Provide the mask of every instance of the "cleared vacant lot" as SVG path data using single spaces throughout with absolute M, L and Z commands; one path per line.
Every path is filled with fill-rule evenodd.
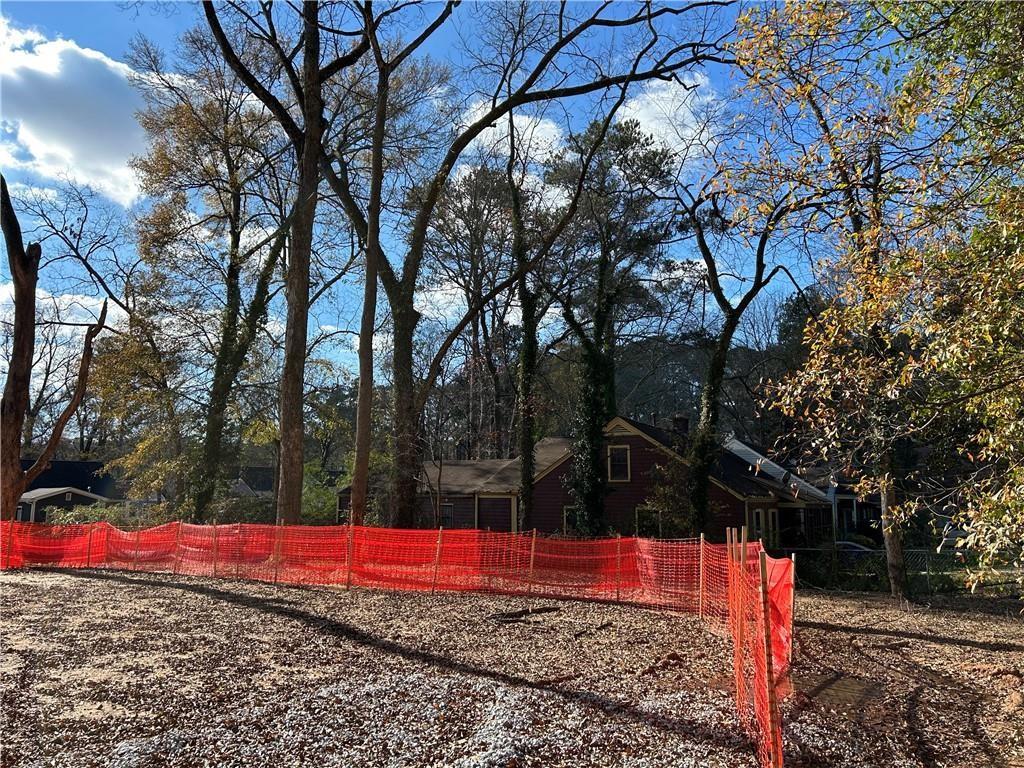
M 470 595 L 307 589 L 145 574 L 39 571 L 2 574 L 2 733 L 4 766 L 549 766 L 754 766 L 753 754 L 733 715 L 726 643 L 703 632 L 695 618 L 621 606 Z M 1008 617 L 933 610 L 898 611 L 879 599 L 800 598 L 797 691 L 786 706 L 787 765 L 1011 765 L 1023 755 L 1024 626 Z

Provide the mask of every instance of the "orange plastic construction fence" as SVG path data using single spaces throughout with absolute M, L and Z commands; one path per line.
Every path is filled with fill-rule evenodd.
M 627 602 L 697 614 L 710 630 L 731 637 L 733 649 L 737 709 L 741 723 L 756 743 L 762 766 L 782 765 L 781 727 L 777 703 L 784 689 L 792 653 L 794 563 L 765 557 L 760 544 L 710 544 L 701 539 L 667 541 L 633 538 L 571 540 L 543 537 L 533 533 L 501 533 L 476 530 L 408 530 L 350 526 L 195 525 L 176 522 L 127 532 L 104 522 L 62 526 L 5 521 L 0 526 L 0 569 L 43 566 L 70 568 L 109 568 L 294 584 L 339 585 L 390 589 L 471 591 Z

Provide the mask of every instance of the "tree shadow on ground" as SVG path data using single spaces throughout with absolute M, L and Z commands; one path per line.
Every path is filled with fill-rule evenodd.
M 944 593 L 925 593 L 913 595 L 904 608 L 914 611 L 941 611 L 968 615 L 975 614 L 1002 617 L 1020 621 L 1024 610 L 1024 601 L 1015 584 L 979 586 L 979 592 L 973 594 L 964 590 Z M 822 597 L 839 602 L 854 602 L 858 604 L 899 610 L 900 606 L 888 593 L 833 590 L 816 591 L 798 590 L 798 597 Z M 1007 590 L 1000 593 L 998 589 Z
M 897 630 L 805 621 L 796 623 L 797 628 L 813 631 L 797 633 L 800 662 L 796 673 L 798 693 L 787 720 L 798 723 L 807 709 L 823 708 L 830 712 L 846 712 L 845 717 L 861 725 L 868 735 L 877 729 L 888 737 L 901 731 L 912 754 L 921 765 L 961 764 L 965 753 L 985 758 L 977 765 L 1002 766 L 1009 764 L 987 732 L 983 715 L 992 705 L 986 693 L 948 672 L 934 670 L 911 657 L 911 643 L 927 642 L 999 653 L 1024 651 L 1021 644 L 969 640 Z M 817 632 L 850 636 L 852 657 L 830 653 L 834 646 L 813 635 Z M 891 637 L 893 642 L 877 644 L 853 643 L 855 635 Z M 796 761 L 800 765 L 826 765 L 815 754 L 807 763 Z M 950 722 L 963 723 L 955 734 L 944 730 Z M 813 749 L 797 741 L 798 751 L 813 753 Z M 880 674 L 868 671 L 881 668 L 886 671 Z
M 594 709 L 614 718 L 621 718 L 684 737 L 690 740 L 735 751 L 751 750 L 755 747 L 743 734 L 738 721 L 734 733 L 724 732 L 722 728 L 681 717 L 652 714 L 630 703 L 590 691 L 573 689 L 562 685 L 560 680 L 534 680 L 462 661 L 437 653 L 410 647 L 374 634 L 347 623 L 297 607 L 296 602 L 250 595 L 202 584 L 148 577 L 144 575 L 70 569 L 39 569 L 79 578 L 161 589 L 175 589 L 299 622 L 314 630 L 357 645 L 368 647 L 400 658 L 447 671 L 486 679 L 511 687 L 541 691 L 557 696 L 568 702 Z
M 997 642 L 948 637 L 934 634 L 919 633 L 910 631 L 812 621 L 795 621 L 795 629 L 809 629 L 847 634 L 874 635 L 946 645 L 951 645 L 994 652 L 1024 652 L 1024 644 L 1009 642 Z

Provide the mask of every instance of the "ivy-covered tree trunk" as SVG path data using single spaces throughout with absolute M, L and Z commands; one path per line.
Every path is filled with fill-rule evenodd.
M 575 439 L 573 447 L 573 462 L 570 480 L 575 503 L 575 526 L 577 533 L 584 535 L 600 535 L 607 528 L 604 511 L 604 501 L 607 490 L 606 468 L 603 453 L 604 427 L 616 412 L 614 376 L 614 361 L 609 344 L 602 341 L 597 344 L 589 343 L 584 346 L 580 393 L 575 420 Z
M 236 188 L 233 192 L 230 212 L 231 228 L 224 308 L 222 312 L 221 336 L 214 367 L 209 399 L 207 404 L 203 443 L 200 460 L 194 470 L 191 493 L 193 501 L 192 518 L 197 524 L 204 520 L 210 503 L 223 476 L 222 451 L 223 434 L 230 395 L 237 373 L 232 364 L 235 357 L 235 344 L 238 333 L 238 321 L 241 308 L 241 294 L 240 283 L 242 267 L 239 256 L 241 204 L 241 191 Z
M 538 353 L 537 295 L 531 290 L 525 273 L 519 278 L 517 291 L 522 315 L 522 339 L 519 354 L 518 387 L 518 401 L 519 425 L 517 437 L 520 468 L 520 490 L 519 527 L 523 528 L 533 517 L 534 508 L 533 481 L 535 473 L 535 432 L 536 428 L 535 381 Z
M 703 530 L 710 513 L 710 501 L 709 497 L 712 469 L 716 460 L 719 447 L 718 427 L 720 415 L 720 400 L 731 344 L 739 323 L 739 314 L 734 312 L 727 315 L 711 355 L 701 394 L 699 419 L 690 441 L 688 453 L 692 502 L 697 525 Z

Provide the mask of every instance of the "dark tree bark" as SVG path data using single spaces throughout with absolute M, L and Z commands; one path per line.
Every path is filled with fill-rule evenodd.
M 226 305 L 223 314 L 221 343 L 216 356 L 210 394 L 207 406 L 200 461 L 191 482 L 192 516 L 194 522 L 199 523 L 206 519 L 209 506 L 224 475 L 226 457 L 223 449 L 227 410 L 239 375 L 262 323 L 266 316 L 270 295 L 270 284 L 284 245 L 285 231 L 279 233 L 260 271 L 251 301 L 243 313 L 240 285 L 242 265 L 239 252 L 240 231 L 237 227 L 232 231 L 227 279 Z M 232 221 L 240 221 L 240 200 L 236 193 L 236 215 Z
M 395 454 L 392 470 L 393 474 L 392 525 L 404 528 L 415 527 L 417 522 L 417 495 L 422 453 L 421 449 L 420 418 L 422 408 L 417 405 L 417 391 L 413 363 L 413 339 L 416 326 L 421 314 L 413 308 L 411 295 L 407 302 L 396 303 L 392 310 L 393 332 L 393 366 L 394 428 Z
M 35 336 L 35 296 L 41 252 L 41 244 L 34 242 L 25 247 L 20 226 L 9 196 L 6 180 L 0 175 L 0 217 L 14 288 L 14 317 L 11 355 L 0 408 L 0 519 L 13 519 L 20 497 L 35 478 L 44 471 L 62 439 L 64 429 L 84 398 L 93 352 L 93 342 L 104 326 L 108 304 L 104 302 L 96 323 L 90 325 L 86 331 L 77 379 L 69 401 L 57 419 L 50 435 L 35 462 L 27 471 L 22 471 L 20 462 L 25 413 L 28 407 Z
M 522 339 L 519 353 L 517 407 L 519 422 L 516 436 L 520 468 L 518 527 L 522 530 L 529 520 L 533 519 L 534 507 L 533 481 L 535 473 L 536 419 L 535 382 L 538 360 L 538 297 L 530 284 L 526 229 L 520 188 L 515 179 L 515 168 L 517 160 L 514 118 L 511 112 L 509 118 L 509 156 L 506 168 L 506 178 L 510 193 L 513 235 L 511 247 L 514 265 L 519 273 L 516 288 L 521 310 Z
M 291 45 L 273 35 L 269 41 L 277 54 L 278 62 L 286 73 L 301 114 L 301 126 L 289 110 L 242 61 L 223 29 L 212 1 L 204 0 L 204 14 L 225 60 L 239 78 L 278 120 L 294 149 L 298 166 L 297 197 L 291 222 L 285 290 L 287 313 L 283 368 L 280 392 L 280 446 L 276 496 L 278 521 L 289 523 L 299 522 L 301 512 L 304 453 L 304 433 L 303 402 L 309 303 L 310 265 L 321 165 L 325 155 L 322 144 L 325 121 L 322 88 L 324 83 L 357 61 L 369 48 L 364 36 L 348 51 L 320 67 L 320 3 L 314 0 L 302 4 L 301 72 L 294 67 L 295 56 L 286 52 Z M 265 16 L 273 12 L 269 3 L 261 7 Z
M 732 312 L 727 315 L 712 351 L 701 392 L 699 419 L 690 439 L 689 448 L 691 497 L 699 529 L 703 529 L 707 521 L 710 507 L 709 498 L 711 474 L 719 449 L 718 427 L 720 418 L 720 399 L 731 345 L 740 320 L 740 314 Z
M 358 364 L 359 376 L 357 392 L 356 425 L 350 502 L 351 506 L 351 521 L 358 526 L 364 523 L 368 500 L 370 455 L 372 450 L 372 429 L 374 386 L 374 364 L 373 341 L 376 325 L 379 262 L 385 258 L 380 240 L 380 218 L 382 206 L 384 167 L 384 151 L 390 90 L 390 68 L 377 41 L 371 6 L 363 6 L 364 36 L 370 43 L 378 71 L 373 134 L 371 140 L 370 183 L 366 228 L 360 235 L 365 238 L 365 268 L 363 298 L 359 333 Z

